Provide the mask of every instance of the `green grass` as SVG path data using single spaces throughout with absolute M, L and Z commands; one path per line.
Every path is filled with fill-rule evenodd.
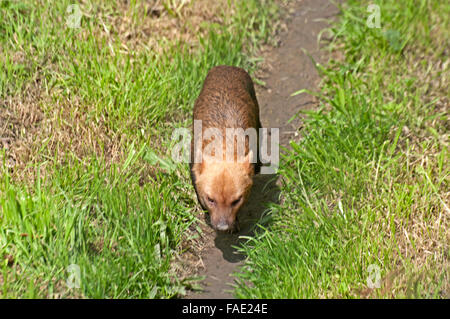
M 0 237 L 3 250 L 12 255 L 17 265 L 18 273 L 7 275 L 3 283 L 8 297 L 23 297 L 24 281 L 36 284 L 32 296 L 69 297 L 72 292 L 66 288 L 63 279 L 69 277 L 65 267 L 71 264 L 77 264 L 81 270 L 82 294 L 94 298 L 113 297 L 117 298 L 132 297 L 172 296 L 183 291 L 182 283 L 175 283 L 168 272 L 171 255 L 181 240 L 180 233 L 194 221 L 193 212 L 185 208 L 191 202 L 176 175 L 172 174 L 157 174 L 153 183 L 139 185 L 139 175 L 120 172 L 119 168 L 114 167 L 107 171 L 102 171 L 102 163 L 94 162 L 86 169 L 78 167 L 76 161 L 72 162 L 72 169 L 56 168 L 51 182 L 46 185 L 39 179 L 32 192 L 10 184 L 7 174 L 2 181 L 2 198 L 0 202 L 3 211 Z
M 323 79 L 320 93 L 301 91 L 296 94 L 308 93 L 318 96 L 321 103 L 317 110 L 306 113 L 300 140 L 291 141 L 289 150 L 284 151 L 279 172 L 282 176 L 282 202 L 271 209 L 272 224 L 261 228 L 257 237 L 249 239 L 242 249 L 249 256 L 242 270 L 237 275 L 236 296 L 242 298 L 353 298 L 357 297 L 434 298 L 449 298 L 450 266 L 448 190 L 449 186 L 448 143 L 448 50 L 450 6 L 444 1 L 375 1 L 381 7 L 381 29 L 369 29 L 366 25 L 368 2 L 346 1 L 340 18 L 330 30 L 335 37 L 329 48 L 343 51 L 345 58 L 318 67 Z M 369 265 L 379 269 L 380 288 L 368 287 L 367 279 L 377 280 Z
M 186 165 L 172 163 L 169 157 L 170 137 L 174 128 L 189 126 L 193 102 L 210 67 L 220 64 L 237 65 L 253 71 L 257 61 L 251 54 L 258 44 L 267 40 L 272 31 L 267 22 L 276 18 L 277 8 L 272 1 L 254 0 L 236 3 L 234 16 L 223 15 L 223 24 L 206 24 L 206 35 L 198 35 L 198 42 L 192 46 L 170 39 L 160 39 L 159 52 L 147 45 L 145 36 L 135 43 L 124 41 L 118 23 L 123 16 L 128 18 L 134 31 L 150 17 L 141 7 L 145 2 L 135 0 L 124 10 L 114 1 L 95 1 L 81 9 L 85 14 L 78 29 L 70 29 L 65 25 L 69 1 L 0 1 L 0 112 L 14 114 L 18 120 L 7 124 L 15 134 L 10 148 L 0 149 L 1 166 L 0 171 L 0 296 L 4 298 L 70 298 L 77 297 L 100 298 L 169 298 L 183 295 L 193 278 L 180 277 L 173 269 L 174 257 L 181 253 L 181 241 L 190 239 L 187 231 L 195 221 L 198 210 Z M 67 268 L 74 263 L 80 267 L 81 288 L 69 288 L 66 283 L 71 274 Z M 26 124 L 20 114 L 40 113 L 40 119 Z M 166 0 L 166 9 L 177 15 Z M 166 165 L 158 164 L 158 158 L 165 160 Z M 19 148 L 21 140 L 27 147 Z

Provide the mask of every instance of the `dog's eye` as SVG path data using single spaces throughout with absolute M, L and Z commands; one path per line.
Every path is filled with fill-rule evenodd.
M 241 201 L 242 197 L 237 198 L 239 199 L 234 200 L 231 204 L 233 206 L 235 206 Z
M 213 199 L 208 196 L 207 195 L 207 199 L 210 204 L 215 204 L 215 200 Z

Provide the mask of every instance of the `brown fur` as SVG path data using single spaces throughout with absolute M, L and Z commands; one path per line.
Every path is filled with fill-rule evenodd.
M 209 211 L 212 225 L 215 229 L 224 230 L 233 229 L 239 209 L 247 200 L 253 183 L 252 176 L 259 171 L 259 163 L 253 164 L 249 162 L 253 154 L 249 147 L 247 139 L 245 146 L 245 159 L 237 159 L 235 146 L 233 144 L 234 156 L 234 161 L 225 162 L 225 150 L 223 160 L 215 163 L 211 158 L 203 153 L 204 148 L 212 141 L 205 140 L 194 147 L 194 138 L 191 145 L 191 175 L 198 199 L 203 208 Z M 210 70 L 205 80 L 200 94 L 195 103 L 193 116 L 194 120 L 201 120 L 203 131 L 208 128 L 219 128 L 222 132 L 224 139 L 224 149 L 225 145 L 225 128 L 241 128 L 245 130 L 249 128 L 254 128 L 258 131 L 261 126 L 259 118 L 259 108 L 254 89 L 253 83 L 247 72 L 240 68 L 227 66 L 217 66 Z M 203 158 L 202 163 L 194 163 L 194 157 L 197 152 L 202 152 Z

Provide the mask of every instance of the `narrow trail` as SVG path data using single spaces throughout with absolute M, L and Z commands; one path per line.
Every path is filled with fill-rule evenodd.
M 316 100 L 305 94 L 292 97 L 292 93 L 300 89 L 316 90 L 320 78 L 311 60 L 302 50 L 306 50 L 316 61 L 322 61 L 322 54 L 319 50 L 317 41 L 319 32 L 327 26 L 325 19 L 330 19 L 338 13 L 338 9 L 328 0 L 299 0 L 294 6 L 293 11 L 287 19 L 287 30 L 280 35 L 281 41 L 279 47 L 272 49 L 264 55 L 265 63 L 269 66 L 267 74 L 262 79 L 266 83 L 265 87 L 257 86 L 256 91 L 260 109 L 260 116 L 263 127 L 280 128 L 280 142 L 281 146 L 287 146 L 290 140 L 301 125 L 301 120 L 297 119 L 288 124 L 288 120 L 300 110 L 314 107 Z M 234 280 L 231 274 L 236 271 L 243 263 L 245 256 L 238 254 L 234 246 L 238 246 L 241 241 L 240 236 L 250 236 L 256 224 L 266 209 L 267 203 L 275 202 L 280 198 L 275 175 L 256 175 L 251 196 L 246 206 L 242 208 L 239 214 L 240 232 L 236 234 L 227 234 L 217 233 L 210 228 L 204 228 L 205 249 L 202 255 L 204 267 L 198 274 L 206 277 L 202 284 L 204 290 L 200 292 L 190 292 L 185 298 L 189 299 L 204 298 L 210 299 L 221 298 L 234 298 L 231 291 Z

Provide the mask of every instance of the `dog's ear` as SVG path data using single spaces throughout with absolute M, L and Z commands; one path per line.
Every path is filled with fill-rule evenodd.
M 217 161 L 214 156 L 211 156 L 207 154 L 203 153 L 201 155 L 201 161 L 196 166 L 195 164 L 194 172 L 200 176 L 203 172 L 206 165 L 206 164 L 215 162 Z

